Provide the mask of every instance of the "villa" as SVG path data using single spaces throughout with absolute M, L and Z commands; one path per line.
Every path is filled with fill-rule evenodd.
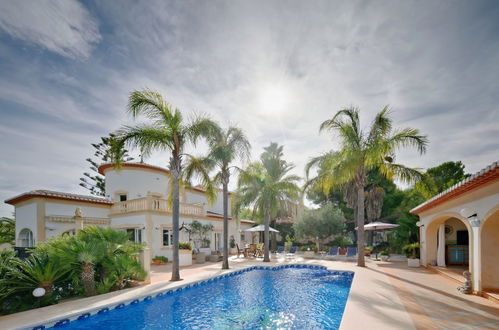
M 491 292 L 499 293 L 499 162 L 495 162 L 489 166 L 411 210 L 412 213 L 419 215 L 421 265 L 426 266 L 436 266 L 435 269 L 445 272 L 462 272 L 467 269 L 472 275 L 473 292 L 480 294 Z
M 42 190 L 37 190 L 24 193 L 4 201 L 14 206 L 16 219 L 15 240 L 17 247 L 31 247 L 50 238 L 64 233 L 73 234 L 78 230 L 89 225 L 106 226 L 127 231 L 135 242 L 145 243 L 150 247 L 152 256 L 172 257 L 172 224 L 171 207 L 168 202 L 170 173 L 167 169 L 141 163 L 125 163 L 118 169 L 111 164 L 103 164 L 98 169 L 99 173 L 105 176 L 105 198 Z M 210 204 L 204 190 L 198 187 L 185 187 L 181 189 L 180 202 L 180 222 L 181 227 L 179 241 L 190 241 L 189 224 L 196 220 L 203 224 L 212 224 L 214 228 L 210 238 L 210 251 L 222 251 L 222 239 L 223 217 L 222 192 L 219 190 L 215 203 Z M 242 220 L 237 223 L 230 215 L 230 195 L 229 197 L 229 234 L 238 244 L 251 239 L 251 234 L 244 231 L 254 225 L 254 221 Z M 191 263 L 190 256 L 181 257 L 181 265 Z

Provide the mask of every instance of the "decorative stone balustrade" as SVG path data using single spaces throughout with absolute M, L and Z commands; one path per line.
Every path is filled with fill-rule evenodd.
M 146 197 L 120 202 L 114 203 L 111 207 L 110 215 L 125 214 L 136 212 L 147 211 L 151 211 L 165 213 L 171 213 L 172 211 L 168 201 L 169 200 L 152 197 Z M 180 202 L 180 214 L 190 216 L 205 216 L 206 214 L 204 209 L 204 205 L 200 204 L 194 204 Z

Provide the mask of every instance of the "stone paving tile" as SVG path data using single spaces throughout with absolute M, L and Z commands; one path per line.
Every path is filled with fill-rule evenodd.
M 400 263 L 380 264 L 378 268 L 394 279 L 395 284 L 404 304 L 411 307 L 415 302 L 420 306 L 407 309 L 418 329 L 426 329 L 432 326 L 428 322 L 428 318 L 434 327 L 441 329 L 484 329 L 488 328 L 499 329 L 499 304 L 478 296 L 461 294 L 457 292 L 455 282 L 438 274 L 422 269 L 418 271 L 410 270 Z M 421 319 L 421 315 L 426 316 Z

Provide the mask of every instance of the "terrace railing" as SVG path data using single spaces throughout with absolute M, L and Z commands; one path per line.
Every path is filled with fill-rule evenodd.
M 144 211 L 151 211 L 163 213 L 171 213 L 172 211 L 170 206 L 167 200 L 149 196 L 147 197 L 141 198 L 120 202 L 114 203 L 111 207 L 110 215 L 125 214 Z M 180 214 L 190 216 L 205 216 L 206 214 L 203 204 L 198 204 L 186 203 L 180 202 Z

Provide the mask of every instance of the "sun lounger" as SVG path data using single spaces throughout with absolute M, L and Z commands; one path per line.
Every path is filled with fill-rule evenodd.
M 297 247 L 293 246 L 291 247 L 290 248 L 290 249 L 288 253 L 286 253 L 285 257 L 288 258 L 294 258 L 297 250 Z
M 278 246 L 276 253 L 277 254 L 281 254 L 285 252 L 285 250 L 284 246 Z
M 337 258 L 339 255 L 339 247 L 335 246 L 333 247 L 331 247 L 328 252 L 325 256 L 327 258 Z
M 356 259 L 357 257 L 357 248 L 355 247 L 347 247 L 347 251 L 345 257 L 347 259 Z

